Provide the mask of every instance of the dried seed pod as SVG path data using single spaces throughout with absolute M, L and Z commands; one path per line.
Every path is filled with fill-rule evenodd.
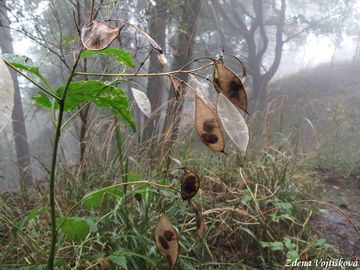
M 184 94 L 185 88 L 184 89 L 185 84 L 184 81 L 181 80 L 175 77 L 171 76 L 169 76 L 176 99 L 179 100 L 182 95 Z
M 154 235 L 156 244 L 161 255 L 167 259 L 172 269 L 174 269 L 177 260 L 179 248 L 178 243 L 178 239 L 177 234 L 168 217 L 164 212 L 155 226 Z
M 187 168 L 184 168 L 184 173 L 181 180 L 181 195 L 183 200 L 188 200 L 195 196 L 198 191 L 200 187 L 200 179 L 197 174 L 193 171 Z
M 143 92 L 135 88 L 131 87 L 131 90 L 135 101 L 140 110 L 149 118 L 151 117 L 151 104 L 149 99 L 147 95 Z
M 205 221 L 203 216 L 202 211 L 197 205 L 195 202 L 191 201 L 191 206 L 195 213 L 195 218 L 196 224 L 197 234 L 200 240 L 201 240 L 204 238 L 206 231 Z
M 158 60 L 161 67 L 164 67 L 168 62 L 168 61 L 164 53 L 158 53 Z
M 247 113 L 247 96 L 242 82 L 240 78 L 232 71 L 227 67 L 225 65 L 222 60 L 219 59 L 214 61 L 214 65 L 213 83 L 218 93 L 222 93 L 236 106 Z
M 244 118 L 241 113 L 231 101 L 221 93 L 218 95 L 217 106 L 217 113 L 220 120 L 225 131 L 229 137 L 245 156 L 246 151 L 249 141 L 249 130 Z
M 120 28 L 115 28 L 104 23 L 98 20 L 94 20 L 88 25 L 83 27 L 81 31 L 81 40 L 85 48 L 92 50 L 102 50 L 109 47 L 113 40 L 118 36 L 120 32 Z
M 216 151 L 224 152 L 225 143 L 224 142 L 223 135 L 221 130 L 219 121 L 215 113 L 210 106 L 205 103 L 200 97 L 196 96 L 195 122 L 196 129 L 199 136 L 202 142 L 210 148 Z

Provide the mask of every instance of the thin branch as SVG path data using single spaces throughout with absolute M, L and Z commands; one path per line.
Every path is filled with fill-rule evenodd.
M 19 74 L 21 75 L 37 87 L 52 97 L 58 101 L 60 101 L 60 98 L 56 96 L 56 95 L 52 93 L 48 90 L 40 85 L 36 82 L 30 77 L 14 66 L 8 62 L 5 61 L 5 63 Z

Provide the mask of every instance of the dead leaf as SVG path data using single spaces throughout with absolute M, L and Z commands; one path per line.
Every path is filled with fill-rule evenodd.
M 156 244 L 161 255 L 166 258 L 170 265 L 173 270 L 177 260 L 179 249 L 178 240 L 178 236 L 167 215 L 164 212 L 155 226 L 154 235 Z
M 115 28 L 102 22 L 98 20 L 94 20 L 88 25 L 83 27 L 81 33 L 81 40 L 85 48 L 92 50 L 102 50 L 110 46 L 114 39 L 118 36 L 120 32 L 120 28 Z
M 193 171 L 187 168 L 184 168 L 184 173 L 181 180 L 181 195 L 183 200 L 188 200 L 195 196 L 198 191 L 200 187 L 200 179 L 197 174 Z
M 151 104 L 149 99 L 145 93 L 137 89 L 132 87 L 131 89 L 136 103 L 141 111 L 149 118 L 151 117 Z
M 175 77 L 171 76 L 169 76 L 170 80 L 171 80 L 172 86 L 174 93 L 175 96 L 177 100 L 179 100 L 181 96 L 185 93 L 185 85 L 184 81 L 181 80 Z
M 214 150 L 220 152 L 224 152 L 224 148 L 225 146 L 223 137 L 219 121 L 215 113 L 210 106 L 205 103 L 199 96 L 196 96 L 195 120 L 195 124 L 197 132 L 201 140 L 205 145 Z
M 223 93 L 232 103 L 243 111 L 247 112 L 247 96 L 242 82 L 240 78 L 232 71 L 227 67 L 225 65 L 222 60 L 219 59 L 214 61 L 214 65 L 213 83 L 218 93 Z
M 241 113 L 230 100 L 221 93 L 218 95 L 217 106 L 217 113 L 220 120 L 224 129 L 229 137 L 240 150 L 245 155 L 249 140 L 249 132 L 248 127 Z
M 200 240 L 201 240 L 204 238 L 206 231 L 205 221 L 203 216 L 202 211 L 197 205 L 195 202 L 191 201 L 191 206 L 195 213 L 195 218 L 196 224 L 197 234 Z

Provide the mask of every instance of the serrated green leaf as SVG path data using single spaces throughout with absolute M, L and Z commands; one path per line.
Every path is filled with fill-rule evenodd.
M 97 55 L 102 54 L 100 55 L 105 55 L 111 57 L 120 63 L 127 67 L 134 67 L 133 59 L 131 54 L 130 53 L 120 49 L 116 48 L 106 48 L 106 49 L 98 51 L 94 51 L 88 50 L 85 51 L 81 54 L 80 59 L 84 59 L 90 56 Z
M 61 217 L 57 219 L 57 223 L 61 230 L 62 231 L 64 232 L 66 236 L 69 241 L 83 241 L 86 237 L 91 231 L 90 225 L 86 219 L 79 218 L 75 217 Z
M 32 98 L 34 102 L 42 107 L 47 108 L 45 109 L 50 109 L 52 105 L 50 100 L 47 95 L 42 92 L 38 92 L 38 96 L 33 96 Z
M 109 86 L 103 82 L 94 80 L 95 81 L 82 81 L 74 82 L 70 83 L 67 94 L 65 102 L 65 111 L 72 111 L 77 106 L 83 103 L 93 101 L 98 106 L 104 108 L 111 109 L 115 114 L 119 116 L 128 123 L 133 130 L 135 130 L 136 126 L 134 121 L 129 110 L 129 104 L 128 99 L 123 90 L 119 88 L 113 86 Z M 64 90 L 64 85 L 57 90 L 57 93 L 61 96 Z
M 25 70 L 35 75 L 45 84 L 49 91 L 50 90 L 52 89 L 50 85 L 47 80 L 43 77 L 38 68 L 38 67 L 35 66 L 33 62 L 29 57 L 21 55 L 9 54 L 2 54 L 0 57 L 5 61 L 15 67 L 22 70 Z
M 71 82 L 68 89 L 65 101 L 65 111 L 68 112 L 73 111 L 76 107 L 88 102 L 94 102 L 97 106 L 102 108 L 111 109 L 113 113 L 120 117 L 129 124 L 132 129 L 136 131 L 136 125 L 130 113 L 128 99 L 123 90 L 114 86 L 110 86 L 101 81 L 94 80 L 92 81 L 83 81 Z M 49 109 L 49 102 L 44 95 L 40 94 L 34 98 L 35 102 L 44 107 Z M 59 97 L 63 94 L 65 86 L 61 86 L 56 92 Z M 59 110 L 59 105 L 56 103 L 55 109 Z
M 127 270 L 128 269 L 127 266 L 126 258 L 127 257 L 123 256 L 112 255 L 108 257 L 109 260 L 123 268 Z

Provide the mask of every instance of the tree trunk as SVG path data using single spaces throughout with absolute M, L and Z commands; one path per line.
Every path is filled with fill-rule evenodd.
M 148 141 L 159 133 L 159 121 L 161 113 L 159 109 L 160 108 L 164 91 L 164 79 L 161 77 L 149 77 L 147 87 L 147 94 L 149 98 L 153 112 L 152 117 L 145 121 L 145 128 L 143 132 L 142 139 L 143 143 Z M 168 0 L 159 0 L 155 6 L 151 6 L 150 10 L 149 33 L 160 45 L 165 50 L 166 35 L 166 31 L 168 12 Z M 157 53 L 153 52 L 150 56 L 149 73 L 154 72 L 160 71 L 162 68 L 159 63 Z M 154 142 L 156 140 L 151 140 Z
M 190 1 L 183 1 L 181 7 L 181 16 L 178 24 L 176 36 L 176 45 L 174 49 L 175 55 L 171 70 L 177 70 L 190 61 L 193 55 L 193 46 L 197 23 L 201 7 L 201 0 L 192 0 Z M 184 99 L 176 100 L 173 91 L 170 90 L 169 99 L 174 101 L 170 102 L 167 109 L 166 128 L 171 130 L 171 141 L 174 142 L 178 135 L 180 122 L 183 109 Z M 186 82 L 188 79 L 188 74 L 178 74 L 177 77 Z M 187 66 L 188 70 L 192 66 Z
M 10 70 L 13 79 L 15 91 L 14 94 L 14 106 L 12 114 L 13 135 L 14 135 L 16 154 L 17 158 L 16 163 L 19 174 L 22 188 L 26 185 L 30 185 L 33 180 L 30 159 L 30 155 L 29 146 L 27 140 L 27 136 L 22 103 L 19 85 L 16 72 L 14 70 Z M 3 0 L 0 3 L 0 46 L 2 53 L 14 53 L 10 31 L 9 27 L 10 23 L 7 14 L 6 2 Z

